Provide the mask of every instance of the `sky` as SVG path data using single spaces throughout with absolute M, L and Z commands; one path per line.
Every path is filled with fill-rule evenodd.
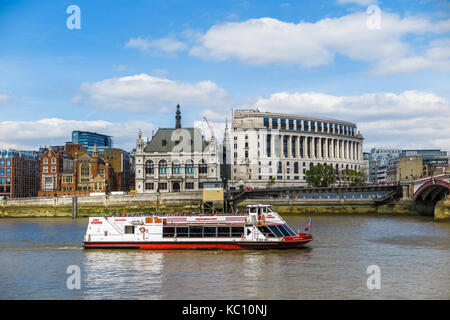
M 160 127 L 174 127 L 176 104 L 181 104 L 182 125 L 186 127 L 198 126 L 208 131 L 203 118 L 207 119 L 218 138 L 222 137 L 226 117 L 230 120 L 232 109 L 256 108 L 265 111 L 324 117 L 354 122 L 364 137 L 364 151 L 372 148 L 431 149 L 450 150 L 450 1 L 431 1 L 331 0 L 327 1 L 223 0 L 132 0 L 72 0 L 68 1 L 0 0 L 0 147 L 36 151 L 40 146 L 61 145 L 70 140 L 72 130 L 93 131 L 113 136 L 115 146 L 129 151 L 134 148 L 139 128 L 147 138 Z

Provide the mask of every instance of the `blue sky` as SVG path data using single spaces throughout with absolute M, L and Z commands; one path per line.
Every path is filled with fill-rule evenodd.
M 450 80 L 450 5 L 448 1 L 382 1 L 360 0 L 308 1 L 166 1 L 103 1 L 99 0 L 53 1 L 17 1 L 1 0 L 0 9 L 0 148 L 36 149 L 41 145 L 61 143 L 69 140 L 73 129 L 90 130 L 113 135 L 117 146 L 130 150 L 133 146 L 139 127 L 147 137 L 159 127 L 173 126 L 175 105 L 181 103 L 184 126 L 197 125 L 204 115 L 218 129 L 217 136 L 232 108 L 256 107 L 262 110 L 330 117 L 355 122 L 365 137 L 365 147 L 436 148 L 450 150 Z M 77 5 L 81 12 L 81 29 L 67 29 L 66 22 L 70 15 L 65 10 L 71 5 Z M 371 4 L 380 12 L 379 29 L 368 28 L 366 20 L 374 17 L 366 11 Z

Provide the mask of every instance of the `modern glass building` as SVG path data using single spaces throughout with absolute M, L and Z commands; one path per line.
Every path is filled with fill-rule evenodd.
M 81 144 L 83 148 L 87 148 L 91 152 L 95 144 L 96 144 L 100 152 L 103 153 L 102 150 L 112 148 L 113 144 L 112 136 L 110 136 L 91 132 L 83 131 L 72 131 L 72 144 Z

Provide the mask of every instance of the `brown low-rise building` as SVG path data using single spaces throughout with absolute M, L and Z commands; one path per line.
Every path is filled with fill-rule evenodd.
M 0 199 L 36 197 L 39 189 L 39 160 L 37 152 L 29 151 L 0 150 Z
M 85 149 L 81 149 L 81 145 L 67 144 L 65 148 L 54 149 L 50 148 L 43 153 L 41 157 L 41 176 L 42 186 L 38 196 L 45 197 L 83 195 L 88 195 L 93 192 L 109 192 L 117 188 L 116 178 L 114 173 L 114 169 L 110 166 L 109 162 L 99 157 L 98 150 L 95 145 L 92 155 L 88 154 Z

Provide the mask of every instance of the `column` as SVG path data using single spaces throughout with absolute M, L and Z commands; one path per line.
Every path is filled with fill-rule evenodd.
M 311 140 L 312 144 L 311 142 L 312 147 L 311 158 L 316 158 L 316 144 L 315 137 L 312 137 Z
M 302 142 L 303 146 L 302 144 L 303 150 L 302 150 L 303 152 L 303 158 L 307 158 L 307 145 L 308 141 L 307 136 L 302 136 Z
M 326 138 L 325 139 L 325 158 L 328 159 L 329 159 L 329 149 L 328 140 L 330 139 Z

